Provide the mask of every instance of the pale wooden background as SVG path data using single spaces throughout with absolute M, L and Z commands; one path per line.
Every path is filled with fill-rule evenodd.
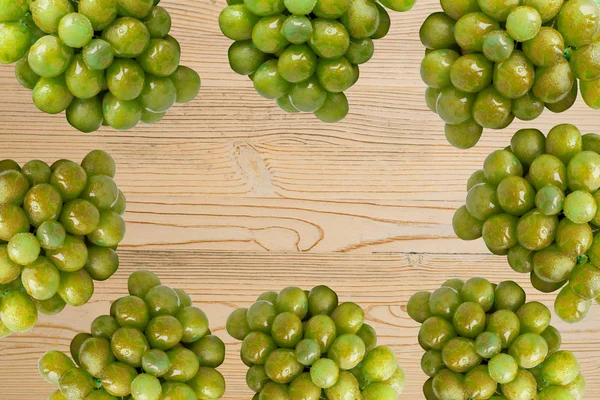
M 226 0 L 164 0 L 162 4 L 174 15 L 174 35 L 183 45 L 182 62 L 200 71 L 204 86 L 197 101 L 173 109 L 162 123 L 125 132 L 108 130 L 86 135 L 72 130 L 61 116 L 42 115 L 31 103 L 30 94 L 14 81 L 12 66 L 0 66 L 0 159 L 13 158 L 22 163 L 37 157 L 51 162 L 61 157 L 79 160 L 94 147 L 112 152 L 118 163 L 117 181 L 128 197 L 128 233 L 120 251 L 122 267 L 111 281 L 98 284 L 94 299 L 83 308 L 69 308 L 57 317 L 44 317 L 32 332 L 0 340 L 0 398 L 4 400 L 45 400 L 53 389 L 36 374 L 37 359 L 48 349 L 67 350 L 71 338 L 78 332 L 86 330 L 97 315 L 107 313 L 110 301 L 126 293 L 126 277 L 137 268 L 153 269 L 166 283 L 190 291 L 193 298 L 210 316 L 212 329 L 228 344 L 227 361 L 220 369 L 228 380 L 227 399 L 250 399 L 251 394 L 245 386 L 245 368 L 238 358 L 239 345 L 224 332 L 225 317 L 235 308 L 249 305 L 261 292 L 296 285 L 306 288 L 326 283 L 338 291 L 342 301 L 354 301 L 366 308 L 369 321 L 378 329 L 381 343 L 393 346 L 408 377 L 405 399 L 422 399 L 421 386 L 425 379 L 418 364 L 422 353 L 415 340 L 419 328 L 405 313 L 405 304 L 414 291 L 436 289 L 446 278 L 483 276 L 494 281 L 513 279 L 529 287 L 526 277 L 513 273 L 503 258 L 489 255 L 481 242 L 467 243 L 454 238 L 450 223 L 453 212 L 464 201 L 466 180 L 491 150 L 506 146 L 516 127 L 535 127 L 546 130 L 558 123 L 575 122 L 586 132 L 600 132 L 598 114 L 580 105 L 560 116 L 546 112 L 543 119 L 530 123 L 517 123 L 504 132 L 486 132 L 477 148 L 467 151 L 454 150 L 444 139 L 442 123 L 426 109 L 418 67 L 423 53 L 417 32 L 426 15 L 440 8 L 436 0 L 421 0 L 412 12 L 394 15 L 390 36 L 377 42 L 375 59 L 361 69 L 361 81 L 348 92 L 352 112 L 342 124 L 326 125 L 308 115 L 287 115 L 255 93 L 248 79 L 231 73 L 226 56 L 230 41 L 221 36 L 216 19 Z M 564 347 L 577 352 L 590 387 L 585 399 L 600 399 L 600 307 L 595 307 L 586 321 L 573 327 L 554 321 L 564 334 Z M 531 293 L 530 299 L 541 300 L 551 307 L 553 297 Z

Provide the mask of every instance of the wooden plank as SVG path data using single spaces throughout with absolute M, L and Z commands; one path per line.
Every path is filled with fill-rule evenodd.
M 420 0 L 412 12 L 392 15 L 393 25 L 389 36 L 377 42 L 374 60 L 361 67 L 361 81 L 347 93 L 351 104 L 350 116 L 340 124 L 326 125 L 309 115 L 287 115 L 255 93 L 248 78 L 235 75 L 227 64 L 227 49 L 231 42 L 220 34 L 217 21 L 225 0 L 163 0 L 162 5 L 171 12 L 175 24 L 172 33 L 183 46 L 182 63 L 200 71 L 204 88 L 196 101 L 173 108 L 162 123 L 121 133 L 106 128 L 95 134 L 80 134 L 68 126 L 63 116 L 42 115 L 31 103 L 30 93 L 15 83 L 12 66 L 0 66 L 0 84 L 3 90 L 0 112 L 0 159 L 13 158 L 20 162 L 39 158 L 51 162 L 61 157 L 78 160 L 94 147 L 108 150 L 118 160 L 118 182 L 129 198 L 128 234 L 121 247 L 122 267 L 113 280 L 99 284 L 92 302 L 81 308 L 71 308 L 56 317 L 43 319 L 35 331 L 0 341 L 0 381 L 3 400 L 40 400 L 52 390 L 36 373 L 36 362 L 50 348 L 66 349 L 73 334 L 86 329 L 95 316 L 108 310 L 109 302 L 125 293 L 126 277 L 137 268 L 152 268 L 169 284 L 189 290 L 197 303 L 209 314 L 215 332 L 228 343 L 227 361 L 221 369 L 228 380 L 227 399 L 249 399 L 244 380 L 245 369 L 238 359 L 239 346 L 224 331 L 225 318 L 235 307 L 246 306 L 264 289 L 329 284 L 337 290 L 343 300 L 357 301 L 368 310 L 368 320 L 375 325 L 384 344 L 393 345 L 408 376 L 407 399 L 423 399 L 419 389 L 425 378 L 418 368 L 421 351 L 416 343 L 417 325 L 406 316 L 405 305 L 412 292 L 433 289 L 450 276 L 484 276 L 495 281 L 514 279 L 529 288 L 526 278 L 511 272 L 503 257 L 489 256 L 481 241 L 466 243 L 454 238 L 450 223 L 453 211 L 464 201 L 464 182 L 492 150 L 506 146 L 514 130 L 531 126 L 546 131 L 558 123 L 575 122 L 585 132 L 600 132 L 597 115 L 580 102 L 569 112 L 558 115 L 546 111 L 541 119 L 531 122 L 517 122 L 504 131 L 486 131 L 478 146 L 466 152 L 453 149 L 445 140 L 441 121 L 426 109 L 418 66 L 424 53 L 418 39 L 418 27 L 429 13 L 440 10 L 437 0 Z M 563 333 L 566 348 L 577 351 L 590 386 L 586 399 L 600 399 L 598 352 L 600 312 L 595 308 L 586 322 L 573 326 L 555 322 Z M 530 293 L 530 299 L 542 300 L 550 307 L 552 296 Z
M 228 336 L 224 328 L 227 315 L 236 308 L 247 307 L 261 293 L 268 290 L 279 290 L 290 285 L 308 288 L 325 283 L 337 291 L 342 301 L 355 301 L 365 309 L 368 321 L 376 328 L 381 343 L 393 347 L 407 376 L 408 383 L 404 399 L 422 399 L 420 388 L 425 379 L 419 363 L 422 352 L 416 341 L 418 325 L 406 315 L 406 302 L 415 291 L 436 289 L 445 280 L 451 277 L 469 278 L 473 276 L 483 276 L 495 282 L 512 279 L 529 288 L 525 276 L 513 272 L 496 257 L 488 255 L 403 253 L 391 254 L 331 254 L 208 252 L 183 250 L 173 251 L 128 251 L 121 251 L 122 266 L 112 280 L 98 284 L 94 300 L 83 308 L 70 308 L 55 318 L 43 317 L 37 328 L 28 334 L 12 336 L 0 342 L 0 380 L 4 382 L 3 399 L 44 399 L 51 391 L 51 387 L 36 374 L 36 364 L 39 356 L 49 349 L 68 351 L 69 340 L 78 332 L 89 330 L 89 325 L 96 316 L 107 313 L 111 301 L 126 294 L 126 278 L 135 269 L 146 268 L 155 271 L 165 284 L 188 291 L 196 304 L 208 314 L 213 332 L 223 339 L 227 345 L 226 363 L 220 368 L 228 383 L 226 399 L 248 399 L 250 395 L 244 380 L 246 368 L 239 359 L 239 343 Z M 600 373 L 597 360 L 597 350 L 600 343 L 596 328 L 600 322 L 600 308 L 594 307 L 585 323 L 577 325 L 564 324 L 553 316 L 553 324 L 561 330 L 564 342 L 563 348 L 576 351 L 589 385 L 587 399 L 600 399 Z M 541 295 L 528 289 L 528 299 L 543 302 L 551 308 L 553 295 Z

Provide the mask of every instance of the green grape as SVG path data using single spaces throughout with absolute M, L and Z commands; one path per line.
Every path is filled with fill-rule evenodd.
M 172 80 L 168 78 L 163 78 L 147 74 L 145 78 L 144 87 L 138 99 L 142 107 L 147 110 L 153 112 L 165 112 L 175 103 L 177 95 L 175 86 Z
M 66 117 L 70 125 L 82 132 L 87 133 L 96 131 L 101 127 L 103 120 L 102 107 L 102 103 L 99 95 L 88 99 L 84 99 L 74 98 L 70 105 L 66 110 Z
M 166 77 L 174 73 L 178 69 L 180 58 L 180 52 L 179 48 L 169 41 L 165 39 L 150 39 L 146 48 L 136 59 L 146 73 L 162 77 Z
M 494 70 L 494 86 L 500 94 L 510 99 L 517 99 L 527 94 L 534 84 L 535 71 L 534 67 L 525 55 L 520 50 L 515 50 L 508 59 L 495 65 Z
M 480 11 L 480 7 L 477 0 L 462 0 L 458 1 L 454 0 L 440 0 L 441 5 L 445 13 L 453 19 L 458 20 L 462 17 L 468 14 L 473 12 Z
M 546 142 L 546 152 L 557 157 L 566 165 L 568 165 L 570 160 L 576 155 L 582 151 L 582 140 L 581 133 L 576 126 L 569 124 L 561 124 L 552 128 L 548 134 Z
M 58 388 L 59 387 L 61 393 L 64 394 L 66 398 L 85 398 L 95 389 L 95 383 L 92 376 L 81 368 L 74 367 L 66 371 L 59 380 Z
M 452 223 L 454 232 L 457 236 L 463 240 L 476 240 L 482 236 L 483 222 L 477 219 L 470 214 L 467 210 L 466 206 L 463 206 L 457 210 L 453 217 Z
M 474 12 L 462 16 L 456 23 L 454 33 L 456 41 L 463 50 L 478 52 L 483 51 L 483 44 L 485 35 L 500 28 L 499 23 L 482 12 Z
M 472 117 L 472 111 L 475 98 L 475 94 L 463 92 L 452 86 L 450 86 L 442 90 L 437 102 L 437 111 L 439 116 L 448 124 L 460 124 L 469 121 Z
M 428 86 L 434 88 L 443 89 L 452 85 L 451 76 L 452 66 L 461 56 L 454 50 L 436 50 L 426 55 L 421 64 L 421 77 Z
M 116 96 L 111 93 L 107 93 L 103 99 L 102 108 L 104 121 L 109 125 L 115 129 L 122 130 L 130 129 L 136 126 L 140 121 L 142 108 L 140 104 L 137 100 L 131 100 L 127 101 L 119 100 Z
M 237 73 L 241 75 L 248 75 L 255 72 L 267 59 L 267 55 L 261 51 L 257 49 L 255 45 L 249 40 L 245 41 L 238 41 L 233 43 L 229 49 L 228 56 L 230 67 Z
M 50 299 L 57 293 L 60 281 L 60 275 L 58 270 L 49 260 L 44 257 L 39 257 L 37 260 L 29 264 L 23 269 L 21 278 L 24 287 L 26 291 L 33 299 L 42 301 Z
M 107 42 L 101 39 L 92 39 L 83 49 L 82 53 L 84 61 L 88 68 L 95 70 L 105 70 L 112 64 L 114 57 L 114 52 L 112 46 Z
M 37 309 L 34 303 L 28 295 L 19 291 L 13 290 L 5 294 L 0 305 L 0 320 L 6 328 L 12 332 L 25 333 L 34 327 L 37 321 L 38 317 Z
M 462 374 L 452 371 L 448 369 L 444 369 L 437 374 L 433 379 L 432 384 L 434 395 L 439 398 L 457 398 L 460 396 L 464 396 L 464 388 L 463 384 L 464 378 Z
M 223 34 L 230 39 L 238 41 L 243 40 L 248 40 L 252 38 L 252 32 L 254 27 L 260 19 L 257 15 L 253 14 L 244 4 L 234 4 L 224 9 L 219 16 L 219 25 Z
M 323 59 L 319 60 L 316 68 L 316 72 L 319 82 L 326 91 L 332 93 L 340 93 L 348 89 L 354 82 L 354 71 L 351 63 L 345 57 L 341 57 L 333 60 Z
M 78 12 L 88 18 L 92 24 L 94 31 L 102 31 L 108 27 L 117 17 L 117 0 L 79 0 L 78 5 Z
M 13 203 L 11 204 L 19 205 L 23 203 L 29 188 L 29 182 L 26 176 L 21 172 L 14 170 L 8 170 L 0 173 L 0 204 Z
M 488 248 L 494 251 L 503 250 L 507 250 L 517 244 L 517 228 L 518 218 L 515 216 L 507 214 L 499 214 L 491 217 L 484 222 L 482 230 L 482 236 Z
M 595 109 L 600 109 L 600 78 L 592 81 L 580 81 L 581 95 L 585 102 L 590 108 Z
M 370 38 L 374 40 L 376 39 L 380 39 L 384 37 L 389 33 L 391 26 L 391 19 L 389 14 L 384 7 L 379 4 L 380 3 L 374 2 L 379 11 L 379 20 L 380 20 L 378 28 L 375 33 Z
M 574 1 L 566 2 L 557 17 L 557 27 L 563 36 L 567 45 L 575 48 L 592 43 L 600 25 L 600 9 L 594 0 L 576 0 Z
M 341 17 L 342 22 L 348 31 L 351 37 L 360 39 L 369 37 L 376 33 L 380 23 L 379 10 L 373 1 L 369 0 L 355 0 L 349 3 L 350 6 L 347 12 L 343 13 Z M 317 7 L 319 6 L 320 2 L 317 2 Z
M 150 33 L 151 38 L 164 38 L 169 32 L 171 28 L 171 23 L 172 23 L 170 15 L 165 9 L 159 6 L 153 6 L 148 15 L 144 18 L 144 22 Z
M 281 76 L 278 69 L 277 60 L 269 60 L 262 64 L 255 73 L 253 81 L 256 91 L 262 96 L 269 99 L 275 99 L 284 96 L 288 91 L 290 87 L 290 83 Z
M 542 19 L 540 14 L 535 8 L 527 6 L 520 6 L 511 11 L 506 22 L 506 30 L 512 38 L 519 42 L 524 42 L 533 39 L 540 31 L 542 24 Z
M 321 108 L 314 112 L 315 116 L 320 120 L 327 123 L 333 123 L 341 121 L 347 116 L 349 109 L 348 101 L 344 93 L 327 93 L 327 97 Z
M 490 61 L 497 62 L 501 62 L 507 60 L 513 52 L 515 48 L 515 43 L 514 41 L 505 30 L 496 30 L 488 33 L 484 36 L 482 48 L 483 53 Z
M 45 78 L 51 78 L 59 76 L 65 72 L 73 59 L 73 49 L 64 44 L 57 36 L 48 35 L 39 39 L 31 48 L 28 55 L 28 61 L 31 68 L 38 75 Z
M 40 76 L 33 71 L 30 66 L 28 60 L 28 54 L 25 54 L 22 58 L 17 61 L 15 65 L 15 75 L 18 82 L 25 88 L 29 89 L 33 89 L 40 78 Z
M 280 13 L 284 11 L 285 7 L 283 0 L 268 0 L 264 1 L 256 0 L 245 0 L 244 3 L 249 10 L 254 14 L 262 17 L 275 15 Z
M 571 90 L 568 95 L 561 100 L 555 103 L 550 104 L 546 104 L 546 108 L 555 113 L 561 113 L 566 111 L 572 107 L 575 103 L 578 97 L 578 85 L 574 84 Z
M 536 129 L 521 129 L 514 134 L 510 141 L 511 150 L 525 168 L 529 168 L 534 160 L 546 152 L 546 138 L 542 132 Z
M 320 109 L 324 104 L 327 98 L 327 92 L 320 84 L 315 76 L 313 76 L 307 80 L 299 83 L 291 84 L 289 91 L 289 97 L 293 106 L 300 111 L 307 112 L 314 112 Z
M 560 283 L 567 279 L 575 265 L 575 257 L 565 254 L 555 245 L 550 245 L 535 254 L 533 260 L 533 268 L 536 276 L 541 280 L 548 283 Z
M 74 96 L 80 99 L 89 99 L 94 97 L 100 93 L 106 84 L 104 74 L 102 71 L 89 69 L 85 63 L 81 54 L 77 54 L 73 59 L 73 61 L 66 71 L 65 74 L 66 83 L 69 90 Z
M 513 100 L 512 105 L 512 112 L 515 116 L 521 120 L 525 121 L 529 121 L 537 119 L 543 112 L 545 107 L 545 103 L 544 103 L 537 98 L 535 96 L 530 90 L 527 94 L 519 98 Z
M 114 396 L 128 396 L 131 392 L 131 385 L 133 381 L 138 375 L 137 371 L 132 367 L 126 364 L 119 362 L 113 362 L 103 369 L 99 379 L 100 379 L 103 387 L 108 393 Z
M 566 285 L 558 294 L 555 300 L 554 309 L 557 316 L 562 320 L 569 323 L 574 323 L 581 322 L 588 315 L 591 305 L 591 300 L 585 300 L 580 297 L 571 289 L 570 285 Z
M 512 112 L 512 101 L 499 93 L 493 86 L 490 86 L 478 93 L 472 108 L 473 117 L 478 124 L 484 128 L 497 129 L 504 127 L 513 115 Z
M 384 5 L 388 8 L 394 11 L 403 12 L 411 10 L 414 5 L 416 2 L 416 0 L 383 0 L 382 3 Z
M 44 162 L 40 160 L 32 160 L 24 164 L 21 173 L 26 177 L 29 182 L 30 186 L 35 186 L 39 184 L 48 183 L 50 179 L 52 172 L 49 166 Z
M 551 66 L 547 67 L 537 68 L 535 82 L 532 89 L 535 96 L 546 103 L 556 103 L 568 96 L 575 82 L 575 78 L 568 61 L 563 59 L 559 62 Z
M 200 89 L 201 83 L 200 77 L 197 72 L 188 67 L 180 65 L 170 77 L 175 86 L 176 92 L 176 103 L 187 103 L 193 100 L 198 94 Z
M 307 42 L 311 37 L 313 33 L 313 27 L 311 22 L 309 18 L 303 15 L 290 15 L 283 24 L 282 28 L 282 32 L 284 36 L 290 43 L 295 44 L 301 44 Z
M 252 40 L 256 47 L 263 52 L 273 54 L 278 53 L 284 49 L 289 43 L 281 31 L 286 18 L 283 14 L 268 17 L 264 17 L 257 22 L 252 32 Z
M 506 150 L 496 150 L 488 155 L 484 162 L 484 168 L 483 168 L 486 179 L 491 185 L 499 185 L 506 177 L 513 176 L 523 176 L 523 168 L 518 158 L 510 152 Z
M 82 48 L 91 41 L 94 33 L 92 25 L 89 19 L 84 15 L 77 13 L 70 13 L 62 18 L 58 26 L 58 34 L 61 40 L 68 46 L 74 48 Z
M 211 399 L 218 399 L 222 397 L 225 391 L 225 381 L 223 377 L 216 369 L 205 367 L 200 367 L 197 374 L 189 381 L 187 383 L 193 390 L 198 398 L 204 396 Z
M 517 362 L 511 355 L 504 353 L 500 353 L 490 359 L 488 366 L 488 370 L 491 378 L 496 382 L 500 384 L 506 384 L 512 382 L 517 376 L 519 371 Z
M 548 67 L 553 65 L 560 61 L 564 57 L 565 45 L 562 35 L 556 30 L 550 27 L 542 27 L 539 33 L 533 38 L 523 43 L 523 51 L 529 60 L 537 67 Z
M 73 13 L 74 10 L 72 4 L 67 0 L 37 0 L 30 3 L 30 9 L 33 20 L 38 27 L 47 34 L 53 34 L 57 33 L 59 25 L 61 19 L 68 14 Z
M 105 28 L 102 32 L 101 38 L 111 45 L 116 56 L 123 58 L 133 58 L 142 54 L 148 47 L 150 39 L 150 34 L 144 23 L 134 18 L 128 17 L 123 17 L 113 21 L 110 25 Z
M 574 50 L 571 54 L 571 66 L 576 77 L 584 81 L 591 81 L 600 78 L 600 63 L 597 62 L 600 58 L 600 42 L 597 42 Z
M 118 0 L 118 4 L 117 9 L 120 16 L 137 18 L 138 19 L 144 19 L 150 12 L 154 4 L 154 0 Z
M 449 143 L 455 147 L 461 149 L 466 149 L 471 148 L 477 144 L 482 134 L 483 129 L 473 118 L 460 124 L 445 124 L 445 136 Z
M 345 56 L 353 65 L 363 64 L 369 61 L 373 57 L 374 53 L 374 44 L 372 38 L 356 39 L 352 38 L 350 42 L 350 45 Z
M 53 385 L 58 385 L 60 379 L 65 372 L 75 367 L 73 361 L 65 354 L 59 351 L 52 350 L 45 353 L 40 359 L 38 363 L 38 371 L 44 380 Z
M 480 0 L 478 2 L 480 7 L 483 12 L 492 18 L 498 21 L 506 21 L 510 13 L 519 6 L 520 0 Z
M 524 214 L 530 210 L 535 206 L 536 192 L 527 180 L 519 176 L 508 176 L 502 180 L 498 186 L 497 191 L 498 200 L 501 207 L 508 213 L 519 216 Z
M 36 107 L 42 111 L 49 114 L 57 114 L 67 109 L 74 97 L 72 93 L 68 89 L 64 75 L 51 78 L 40 78 L 33 90 L 33 102 Z
M 494 67 L 492 62 L 487 59 L 483 54 L 467 54 L 457 59 L 452 65 L 450 74 L 452 83 L 457 89 L 464 92 L 475 93 L 480 91 L 487 87 L 492 81 L 494 73 Z M 503 77 L 499 79 L 505 79 Z
M 544 214 L 549 216 L 558 214 L 562 211 L 564 203 L 565 195 L 563 191 L 559 188 L 553 185 L 548 185 L 543 187 L 536 193 L 535 198 L 535 204 L 538 209 Z
M 564 210 L 565 216 L 573 222 L 581 224 L 589 222 L 593 219 L 597 211 L 597 207 L 595 199 L 590 193 L 579 190 L 577 190 L 566 196 L 564 203 Z
M 564 0 L 522 0 L 521 4 L 525 6 L 529 6 L 534 8 L 540 13 L 542 20 L 544 24 L 550 21 L 555 18 L 561 9 L 564 3 Z
M 317 68 L 317 57 L 307 44 L 300 44 L 298 45 L 289 45 L 281 54 L 278 60 L 278 71 L 280 75 L 290 83 L 295 83 L 303 81 L 311 77 L 315 72 Z
M 322 19 L 317 19 L 313 21 L 313 34 L 309 41 L 309 44 L 313 50 L 319 57 L 326 58 L 336 58 L 344 55 L 347 51 L 350 44 L 350 35 L 344 26 L 340 22 Z
M 15 21 L 24 17 L 29 9 L 28 5 L 28 1 L 22 0 L 4 0 L 0 2 L 0 23 Z
M 15 63 L 27 53 L 32 36 L 31 31 L 25 26 L 18 22 L 5 22 L 0 24 L 0 63 L 7 64 Z
M 421 42 L 424 46 L 430 49 L 447 49 L 456 47 L 457 43 L 454 37 L 454 27 L 456 22 L 446 14 L 442 12 L 438 12 L 430 15 L 426 19 L 420 29 L 419 34 Z

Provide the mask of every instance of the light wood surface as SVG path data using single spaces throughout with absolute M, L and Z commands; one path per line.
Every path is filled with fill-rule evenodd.
M 42 115 L 31 103 L 30 94 L 15 82 L 12 66 L 0 66 L 0 159 L 12 158 L 22 163 L 35 158 L 51 162 L 60 158 L 79 160 L 94 147 L 109 151 L 118 162 L 117 181 L 128 197 L 128 234 L 120 250 L 122 266 L 113 279 L 98 285 L 93 300 L 83 308 L 69 308 L 55 318 L 44 317 L 33 331 L 0 341 L 0 400 L 44 400 L 53 389 L 37 375 L 37 360 L 48 349 L 67 350 L 71 338 L 78 332 L 89 330 L 89 323 L 100 313 L 107 313 L 110 301 L 126 293 L 126 277 L 137 268 L 152 269 L 168 284 L 190 291 L 194 300 L 209 314 L 213 331 L 228 343 L 227 360 L 221 368 L 229 384 L 225 399 L 251 399 L 244 382 L 245 368 L 238 358 L 239 346 L 224 330 L 225 318 L 235 307 L 248 306 L 262 291 L 295 285 L 307 288 L 326 283 L 339 291 L 342 300 L 359 302 L 380 334 L 380 342 L 394 347 L 409 380 L 404 399 L 423 399 L 420 388 L 424 380 L 419 364 L 422 352 L 415 341 L 418 328 L 405 313 L 406 300 L 417 290 L 432 290 L 451 277 L 483 276 L 497 282 L 512 278 L 529 288 L 526 277 L 513 273 L 503 258 L 489 255 L 481 242 L 465 243 L 454 237 L 450 224 L 453 211 L 464 201 L 466 180 L 491 150 L 507 146 L 512 131 L 526 126 L 547 130 L 558 123 L 575 122 L 584 132 L 600 132 L 599 115 L 579 104 L 567 113 L 558 116 L 546 111 L 542 119 L 529 123 L 518 122 L 506 131 L 486 131 L 478 147 L 468 151 L 455 150 L 445 142 L 442 123 L 426 109 L 418 67 L 423 53 L 417 34 L 424 17 L 440 8 L 436 0 L 420 0 L 412 12 L 394 15 L 390 36 L 377 42 L 375 59 L 361 68 L 361 81 L 348 92 L 352 112 L 342 124 L 326 125 L 308 115 L 287 115 L 255 93 L 248 79 L 231 73 L 226 56 L 229 40 L 221 36 L 216 19 L 226 0 L 162 0 L 174 19 L 173 35 L 183 44 L 182 62 L 198 70 L 204 83 L 199 98 L 190 104 L 173 108 L 163 122 L 151 127 L 141 126 L 130 132 L 117 132 L 107 129 L 86 136 L 71 129 L 62 116 Z M 586 399 L 600 399 L 600 307 L 595 307 L 584 324 L 568 325 L 553 320 L 563 333 L 564 347 L 577 352 L 589 384 Z M 551 306 L 553 297 L 529 291 L 530 297 Z

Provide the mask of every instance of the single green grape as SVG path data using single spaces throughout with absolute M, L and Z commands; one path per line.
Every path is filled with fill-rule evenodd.
M 90 69 L 85 63 L 82 55 L 79 54 L 74 57 L 72 62 L 65 72 L 65 80 L 70 92 L 76 97 L 80 99 L 89 99 L 99 94 L 106 85 L 104 71 L 94 70 Z
M 327 97 L 321 108 L 314 112 L 314 115 L 323 122 L 330 123 L 338 122 L 344 119 L 347 115 L 349 111 L 349 106 L 348 101 L 344 93 L 327 93 Z
M 472 12 L 461 17 L 456 23 L 454 33 L 456 41 L 463 50 L 477 52 L 481 52 L 483 49 L 484 36 L 488 33 L 499 29 L 500 27 L 499 23 L 482 12 Z
M 92 24 L 94 31 L 102 31 L 108 27 L 117 17 L 117 8 L 118 4 L 117 0 L 80 0 L 78 3 L 78 12 L 88 18 Z
M 115 129 L 121 130 L 125 130 L 133 128 L 139 123 L 141 116 L 142 108 L 138 100 L 133 100 L 125 101 L 119 99 L 111 93 L 106 93 L 103 99 L 102 108 L 104 121 L 109 125 Z
M 178 69 L 180 58 L 180 49 L 171 42 L 165 39 L 150 39 L 146 48 L 136 59 L 145 72 L 154 75 L 161 77 L 166 77 L 174 73 Z
M 506 30 L 512 38 L 519 42 L 524 42 L 533 39 L 540 31 L 542 24 L 542 19 L 540 14 L 535 8 L 527 6 L 520 6 L 511 11 L 507 18 L 506 25 Z
M 32 33 L 26 26 L 18 22 L 5 22 L 0 24 L 0 63 L 7 64 L 15 63 L 25 55 L 29 49 Z
M 38 27 L 47 34 L 53 34 L 57 33 L 60 21 L 63 17 L 70 13 L 73 13 L 74 9 L 72 4 L 67 0 L 37 0 L 30 3 L 30 9 L 33 20 Z
M 86 63 L 87 67 L 93 70 L 105 70 L 111 65 L 114 59 L 114 51 L 111 44 L 101 39 L 96 38 L 91 40 L 83 49 L 82 53 L 84 62 Z
M 31 48 L 28 55 L 28 61 L 31 68 L 35 73 L 42 77 L 51 78 L 59 76 L 65 72 L 71 63 L 74 54 L 73 49 L 64 44 L 57 36 L 48 35 L 39 39 Z
M 191 68 L 181 65 L 180 65 L 170 77 L 175 86 L 176 92 L 176 103 L 187 103 L 193 100 L 198 95 L 201 85 L 201 80 L 199 74 Z
M 313 20 L 313 34 L 309 41 L 309 44 L 313 50 L 319 57 L 328 58 L 336 58 L 344 55 L 347 51 L 350 45 L 350 36 L 347 30 L 342 23 L 334 20 L 319 19 Z
M 43 112 L 50 114 L 56 114 L 60 113 L 68 108 L 74 98 L 73 94 L 69 91 L 64 75 L 60 75 L 52 78 L 40 78 L 34 87 L 32 96 L 34 105 Z
M 150 34 L 144 23 L 134 18 L 128 17 L 123 17 L 115 20 L 102 31 L 101 38 L 112 45 L 115 55 L 122 58 L 133 58 L 142 54 L 148 47 L 150 39 Z
M 94 33 L 92 25 L 89 19 L 85 15 L 77 13 L 70 13 L 62 18 L 58 26 L 58 34 L 61 40 L 68 46 L 74 48 L 82 48 L 91 41 Z

